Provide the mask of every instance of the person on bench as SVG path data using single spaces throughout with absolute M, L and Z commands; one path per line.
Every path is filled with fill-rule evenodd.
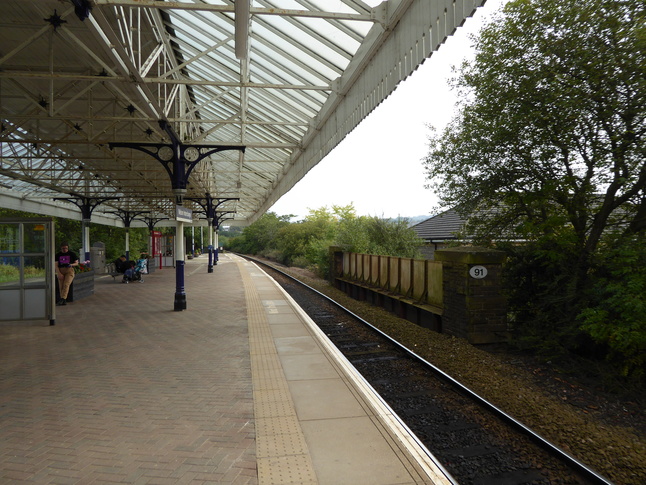
M 118 273 L 125 273 L 126 270 L 130 269 L 131 265 L 130 264 L 126 259 L 125 255 L 122 255 L 114 261 L 115 271 Z
M 78 257 L 74 252 L 70 251 L 68 243 L 62 243 L 60 252 L 55 255 L 55 262 L 56 274 L 59 284 L 60 294 L 60 298 L 56 303 L 56 305 L 66 305 L 69 290 L 75 276 L 75 267 L 79 266 L 79 261 Z
M 140 266 L 136 266 L 134 262 L 129 262 L 130 266 L 124 273 L 123 280 L 122 278 L 122 283 L 126 283 L 137 281 L 144 283 L 141 274 Z

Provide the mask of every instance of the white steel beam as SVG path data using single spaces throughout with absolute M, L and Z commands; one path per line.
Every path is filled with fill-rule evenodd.
M 140 8 L 174 9 L 192 11 L 204 11 L 226 13 L 234 13 L 235 5 L 214 5 L 203 3 L 190 3 L 171 1 L 158 2 L 160 0 L 93 0 L 93 3 L 98 6 L 102 5 L 109 6 L 122 6 Z M 299 10 L 272 8 L 263 8 L 251 7 L 249 11 L 251 15 L 271 15 L 297 17 L 303 17 L 342 20 L 365 21 L 372 22 L 376 20 L 372 14 L 354 14 L 342 12 L 335 12 L 304 10 Z

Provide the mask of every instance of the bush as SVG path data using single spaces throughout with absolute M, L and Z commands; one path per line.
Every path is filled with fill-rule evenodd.
M 311 241 L 307 246 L 305 256 L 311 267 L 318 276 L 322 278 L 327 279 L 329 275 L 330 265 L 330 259 L 329 248 L 334 245 L 334 241 L 326 239 L 316 239 Z
M 642 234 L 626 238 L 607 248 L 599 258 L 593 274 L 595 282 L 590 291 L 588 308 L 584 309 L 579 316 L 580 328 L 588 333 L 598 344 L 608 346 L 607 360 L 618 369 L 621 375 L 643 384 L 646 373 L 646 282 L 646 235 Z
M 547 359 L 553 360 L 571 353 L 587 353 L 591 351 L 589 343 L 576 321 L 576 317 L 580 310 L 581 299 L 576 290 L 575 282 L 570 273 L 571 263 L 576 256 L 575 252 L 566 237 L 555 236 L 519 245 L 513 244 L 498 244 L 498 248 L 506 251 L 508 257 L 503 274 L 504 287 L 509 299 L 514 343 L 520 347 L 533 349 Z

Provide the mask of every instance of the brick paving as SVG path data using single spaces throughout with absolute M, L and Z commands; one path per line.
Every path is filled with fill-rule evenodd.
M 208 275 L 205 256 L 186 263 L 187 311 L 173 312 L 175 270 L 170 268 L 147 275 L 143 284 L 122 285 L 109 277 L 97 278 L 94 295 L 57 309 L 56 326 L 49 326 L 47 322 L 0 323 L 0 483 L 77 484 L 112 483 L 151 484 L 257 484 L 255 437 L 249 346 L 244 291 L 236 264 L 223 259 Z

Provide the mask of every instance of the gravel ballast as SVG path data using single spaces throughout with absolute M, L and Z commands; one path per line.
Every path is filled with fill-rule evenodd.
M 576 375 L 566 375 L 530 356 L 498 349 L 494 352 L 475 347 L 465 340 L 437 333 L 400 318 L 384 310 L 353 299 L 310 272 L 299 268 L 288 268 L 272 263 L 276 267 L 332 298 L 412 350 L 494 404 L 614 483 L 639 485 L 646 483 L 646 422 L 644 410 L 636 399 L 628 400 L 603 392 L 588 383 L 578 380 Z

